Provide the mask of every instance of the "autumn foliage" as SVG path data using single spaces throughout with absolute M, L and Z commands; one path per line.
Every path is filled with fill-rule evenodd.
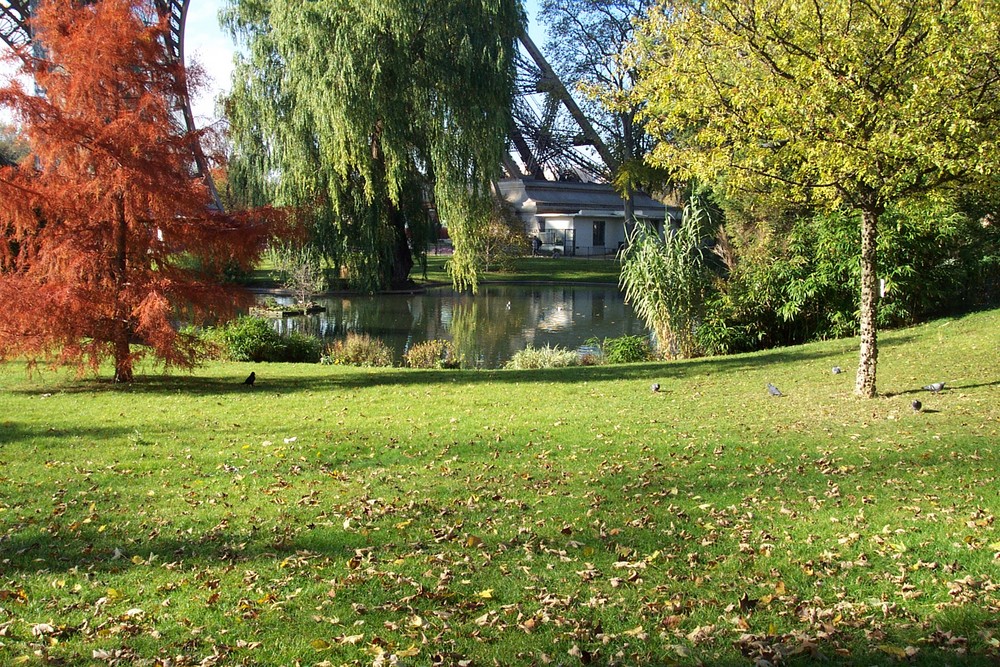
M 281 220 L 273 210 L 230 216 L 217 210 L 205 181 L 194 175 L 193 148 L 200 136 L 183 130 L 177 105 L 184 92 L 185 72 L 165 48 L 166 20 L 151 22 L 157 15 L 150 0 L 106 0 L 82 6 L 71 0 L 42 1 L 32 24 L 36 42 L 44 46 L 43 55 L 27 50 L 11 55 L 45 95 L 34 94 L 15 81 L 0 89 L 0 104 L 14 110 L 30 142 L 31 156 L 18 167 L 0 169 L 0 298 L 5 316 L 0 321 L 0 360 L 22 355 L 31 360 L 96 369 L 103 359 L 114 359 L 116 381 L 131 381 L 134 361 L 148 351 L 167 366 L 191 367 L 198 359 L 197 341 L 175 329 L 178 319 L 195 322 L 232 311 L 244 296 L 239 289 L 221 286 L 225 270 L 250 267 Z

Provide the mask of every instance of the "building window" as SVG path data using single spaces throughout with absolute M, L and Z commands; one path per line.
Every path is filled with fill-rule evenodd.
M 544 233 L 546 230 L 546 222 L 544 219 L 541 219 L 537 220 L 537 229 L 539 233 Z
M 592 245 L 596 247 L 601 247 L 605 245 L 605 221 L 594 221 L 593 226 L 593 241 Z

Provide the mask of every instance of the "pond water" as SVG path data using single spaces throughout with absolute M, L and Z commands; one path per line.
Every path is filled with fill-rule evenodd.
M 477 295 L 456 292 L 449 288 L 436 288 L 415 294 L 386 294 L 371 296 L 325 296 L 314 300 L 327 311 L 315 315 L 284 318 L 273 323 L 280 332 L 299 331 L 330 341 L 344 338 L 350 332 L 369 335 L 382 340 L 393 350 L 397 361 L 414 344 L 433 339 L 451 339 L 469 367 L 500 368 L 515 353 L 527 347 L 556 346 L 586 352 L 586 340 L 649 334 L 615 286 L 483 285 Z M 289 303 L 290 299 L 277 298 L 280 303 Z

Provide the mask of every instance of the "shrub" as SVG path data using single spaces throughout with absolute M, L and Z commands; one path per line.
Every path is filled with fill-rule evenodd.
M 605 339 L 601 346 L 606 362 L 611 364 L 632 363 L 650 361 L 655 357 L 648 338 L 641 336 L 623 336 L 618 338 Z
M 373 367 L 389 367 L 393 365 L 393 353 L 381 339 L 372 338 L 366 334 L 359 334 L 349 333 L 345 340 L 338 340 L 327 346 L 326 355 L 322 358 L 323 363 L 331 364 Z
M 529 347 L 518 352 L 505 364 L 505 368 L 515 370 L 523 370 L 549 368 L 564 367 L 579 365 L 580 361 L 579 355 L 574 351 L 547 345 L 543 348 Z
M 315 363 L 320 360 L 321 345 L 319 340 L 312 336 L 295 332 L 283 336 L 277 333 L 266 319 L 250 316 L 243 316 L 220 327 L 205 329 L 198 332 L 198 336 L 207 350 L 212 351 L 211 358 L 250 362 L 274 362 Z
M 226 324 L 222 331 L 222 340 L 228 357 L 234 361 L 254 362 L 273 361 L 279 360 L 282 343 L 280 335 L 273 329 L 267 321 L 261 318 L 249 316 L 243 316 Z
M 457 353 L 451 341 L 445 340 L 430 340 L 413 345 L 404 356 L 405 363 L 408 367 L 425 369 L 436 368 L 461 368 L 462 359 Z
M 294 363 L 318 363 L 321 358 L 321 342 L 313 336 L 296 332 L 292 332 L 282 339 L 284 346 L 282 361 Z

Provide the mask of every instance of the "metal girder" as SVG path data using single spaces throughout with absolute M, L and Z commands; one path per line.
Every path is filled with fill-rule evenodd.
M 517 97 L 513 110 L 514 126 L 510 133 L 511 146 L 520 159 L 523 176 L 541 179 L 548 177 L 565 178 L 567 174 L 601 180 L 607 179 L 616 166 L 616 162 L 601 138 L 542 53 L 525 32 L 518 38 L 529 58 L 519 57 L 517 63 Z M 589 152 L 580 149 L 588 146 L 593 149 Z
M 31 35 L 28 20 L 30 13 L 30 0 L 0 0 L 0 39 L 13 49 L 26 45 L 31 41 Z

